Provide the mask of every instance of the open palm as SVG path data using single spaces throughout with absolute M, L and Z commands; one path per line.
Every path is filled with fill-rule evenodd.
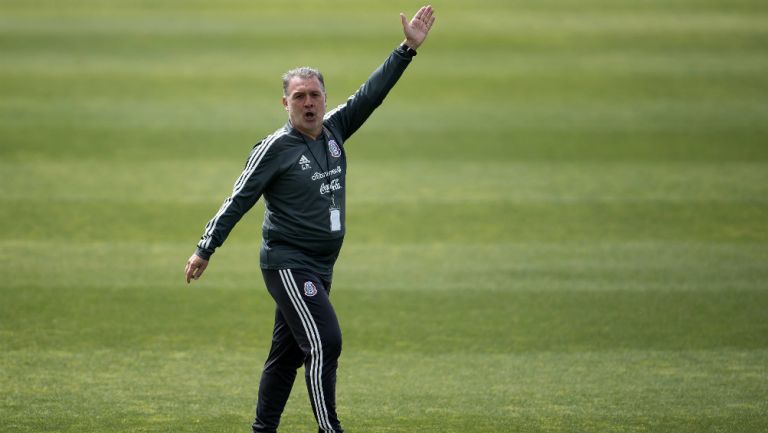
M 420 7 L 415 15 L 409 22 L 403 13 L 400 14 L 407 45 L 411 48 L 416 49 L 421 45 L 426 38 L 435 19 L 433 15 L 433 10 L 431 5 Z

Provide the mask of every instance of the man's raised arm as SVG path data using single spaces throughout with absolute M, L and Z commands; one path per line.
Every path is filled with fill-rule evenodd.
M 427 36 L 435 20 L 434 12 L 431 5 L 421 7 L 409 22 L 403 13 L 400 14 L 405 40 L 372 74 L 356 93 L 350 97 L 347 101 L 326 114 L 326 120 L 335 125 L 342 131 L 344 141 L 353 134 L 367 119 L 374 110 L 381 104 L 388 93 L 396 83 Z

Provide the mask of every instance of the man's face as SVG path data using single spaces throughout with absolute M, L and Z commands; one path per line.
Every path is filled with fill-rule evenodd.
M 289 118 L 293 126 L 301 132 L 315 138 L 320 135 L 326 107 L 326 96 L 322 85 L 316 77 L 306 78 L 294 77 L 288 82 L 287 95 L 283 97 L 283 104 L 288 112 Z

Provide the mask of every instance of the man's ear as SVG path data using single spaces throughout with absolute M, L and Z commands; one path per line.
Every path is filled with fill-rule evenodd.
M 282 98 L 282 103 L 286 111 L 288 110 L 288 102 L 286 97 L 284 95 Z

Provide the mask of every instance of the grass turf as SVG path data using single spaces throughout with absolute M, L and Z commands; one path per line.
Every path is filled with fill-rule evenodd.
M 338 410 L 348 432 L 546 432 L 569 431 L 656 432 L 768 431 L 768 146 L 768 81 L 765 77 L 768 9 L 759 1 L 536 2 L 435 2 L 439 20 L 432 36 L 384 105 L 349 143 L 348 237 L 335 276 L 333 296 L 345 337 L 339 375 Z M 397 11 L 414 9 L 414 4 L 361 2 L 307 3 L 295 11 L 278 2 L 224 1 L 99 2 L 78 0 L 68 3 L 5 1 L 0 6 L 0 217 L 6 229 L 0 236 L 0 430 L 10 432 L 172 432 L 248 431 L 259 375 L 268 348 L 273 308 L 257 268 L 261 205 L 253 209 L 214 258 L 205 278 L 187 287 L 180 272 L 203 227 L 228 192 L 252 144 L 282 124 L 279 73 L 299 64 L 317 65 L 325 72 L 331 106 L 343 101 L 399 40 Z M 283 432 L 314 431 L 305 388 L 299 379 L 284 416 Z

